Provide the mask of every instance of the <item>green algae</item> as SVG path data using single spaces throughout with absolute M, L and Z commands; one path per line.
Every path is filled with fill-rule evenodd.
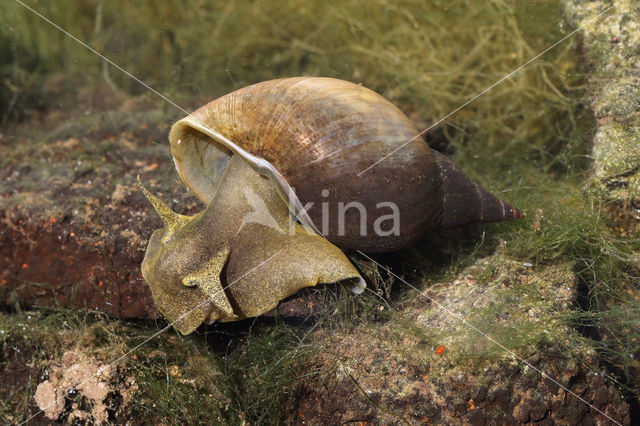
M 250 83 L 292 75 L 324 75 L 362 83 L 401 105 L 424 129 L 529 60 L 563 35 L 555 22 L 557 5 L 551 1 L 541 2 L 534 10 L 524 2 L 515 7 L 501 1 L 462 3 L 377 0 L 373 2 L 354 0 L 332 4 L 327 2 L 290 0 L 274 3 L 242 1 L 228 3 L 164 2 L 161 7 L 146 1 L 131 9 L 122 2 L 103 3 L 101 32 L 97 33 L 92 24 L 98 11 L 87 4 L 27 2 L 50 19 L 114 59 L 129 72 L 151 82 L 156 89 L 172 98 L 195 94 L 210 99 Z M 565 43 L 495 87 L 444 122 L 438 133 L 445 133 L 454 145 L 467 143 L 469 137 L 505 157 L 528 155 L 545 165 L 573 135 L 569 121 L 576 103 L 567 94 L 582 84 L 570 43 Z M 100 59 L 58 32 L 19 5 L 11 2 L 2 4 L 2 36 L 8 49 L 5 55 L 8 93 L 13 86 L 26 91 L 29 85 L 11 74 L 13 69 L 33 76 L 35 92 L 47 74 L 61 69 L 68 73 L 79 69 L 100 78 Z M 112 70 L 110 79 L 124 92 L 137 93 L 144 89 L 128 77 Z M 25 97 L 23 107 L 30 107 Z M 60 102 L 53 98 L 43 102 Z M 559 132 L 546 132 L 551 127 Z

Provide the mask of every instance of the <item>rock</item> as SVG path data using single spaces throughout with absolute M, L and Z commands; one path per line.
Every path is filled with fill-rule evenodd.
M 530 416 L 529 409 L 525 404 L 518 404 L 513 410 L 512 415 L 515 419 L 517 421 L 521 423 L 525 423 L 529 421 Z
M 32 123 L 15 128 L 12 136 L 3 135 L 0 147 L 0 157 L 5 159 L 0 174 L 0 304 L 6 305 L 71 307 L 100 311 L 119 318 L 157 317 L 156 311 L 148 287 L 142 278 L 139 268 L 150 233 L 161 226 L 161 222 L 137 188 L 136 177 L 139 173 L 145 184 L 178 211 L 193 212 L 201 207 L 179 182 L 168 158 L 169 146 L 165 141 L 172 119 L 158 112 L 105 112 L 87 119 L 82 113 L 46 132 L 49 122 L 37 123 L 38 133 L 34 134 Z
M 603 382 L 594 348 L 561 318 L 573 309 L 577 292 L 576 280 L 569 263 L 524 268 L 519 262 L 498 254 L 481 260 L 460 273 L 456 280 L 432 285 L 426 290 L 426 297 L 416 293 L 406 301 L 398 319 L 382 323 L 376 327 L 355 327 L 351 330 L 321 330 L 315 333 L 316 344 L 331 350 L 318 354 L 313 361 L 319 370 L 327 373 L 299 385 L 288 409 L 287 423 L 336 424 L 356 420 L 382 424 L 408 423 L 457 424 L 505 424 L 536 422 L 578 424 L 591 422 L 609 424 L 608 416 L 623 424 L 630 424 L 629 408 L 614 385 Z M 443 345 L 447 350 L 436 350 Z M 602 398 L 603 389 L 608 397 Z
M 593 144 L 593 175 L 591 186 L 597 190 L 607 205 L 607 211 L 613 220 L 617 231 L 623 236 L 640 235 L 640 152 L 637 145 L 640 134 L 640 39 L 640 11 L 634 1 L 617 1 L 614 8 L 593 22 L 597 15 L 612 6 L 611 2 L 599 0 L 586 3 L 575 0 L 562 0 L 562 4 L 566 21 L 570 27 L 583 27 L 579 34 L 583 42 L 585 67 L 588 71 L 588 88 L 590 101 L 597 123 Z
M 604 214 L 609 218 L 613 230 L 620 236 L 632 239 L 640 236 L 640 57 L 640 9 L 637 2 L 626 0 L 612 3 L 600 0 L 588 2 L 573 0 L 561 0 L 566 23 L 572 27 L 585 26 L 578 34 L 582 41 L 583 60 L 588 76 L 588 90 L 590 105 L 596 119 L 596 129 L 593 141 L 593 172 L 588 187 L 595 190 L 602 200 Z M 619 312 L 626 318 L 623 322 L 605 314 L 595 332 L 608 353 L 609 362 L 620 377 L 625 377 L 631 386 L 635 408 L 640 406 L 637 384 L 640 380 L 640 366 L 632 360 L 640 355 L 636 345 L 629 345 L 623 341 L 629 336 L 637 335 L 634 325 L 637 321 L 637 307 L 640 302 L 640 294 L 634 280 L 621 276 L 615 286 L 620 289 L 620 296 L 604 298 L 599 303 L 601 312 Z M 640 266 L 640 253 L 622 253 L 628 260 L 628 267 L 636 277 Z M 595 21 L 591 22 L 598 14 L 612 6 L 611 10 Z M 598 394 L 598 401 L 604 400 L 605 396 L 602 392 Z M 633 342 L 636 337 L 628 337 Z
M 68 351 L 63 354 L 62 365 L 52 365 L 48 379 L 40 383 L 37 387 L 34 399 L 39 408 L 44 411 L 46 417 L 52 420 L 58 420 L 66 410 L 66 421 L 71 422 L 76 421 L 102 424 L 108 421 L 110 417 L 115 418 L 120 410 L 128 406 L 138 388 L 133 377 L 119 377 L 115 368 L 108 364 L 100 364 L 95 360 L 79 352 Z

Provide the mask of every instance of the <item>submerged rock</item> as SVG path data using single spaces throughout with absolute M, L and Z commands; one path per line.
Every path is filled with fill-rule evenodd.
M 596 128 L 592 148 L 593 172 L 588 186 L 600 196 L 613 231 L 619 236 L 632 240 L 640 236 L 640 10 L 637 1 L 628 0 L 613 2 L 599 0 L 586 3 L 574 0 L 562 0 L 565 21 L 572 27 L 584 26 L 579 35 L 582 41 L 584 66 L 588 76 L 589 103 L 596 119 Z M 640 252 L 621 253 L 617 256 L 628 258 L 625 271 L 612 286 L 619 289 L 619 295 L 600 294 L 599 308 L 603 317 L 593 332 L 602 343 L 608 362 L 617 373 L 629 385 L 629 396 L 636 412 L 640 409 L 640 364 L 636 361 L 640 355 L 637 344 L 638 307 L 640 303 L 637 278 L 640 267 Z M 591 23 L 597 15 L 609 7 L 613 7 L 600 18 Z
M 317 345 L 330 348 L 314 360 L 319 370 L 327 373 L 299 386 L 290 408 L 289 422 L 311 424 L 342 423 L 356 420 L 381 424 L 397 423 L 462 424 L 553 422 L 576 424 L 593 421 L 609 424 L 612 418 L 623 424 L 629 424 L 629 408 L 616 388 L 603 373 L 595 349 L 568 324 L 577 293 L 577 281 L 568 263 L 536 267 L 496 255 L 479 261 L 464 271 L 453 281 L 433 285 L 407 302 L 397 318 L 378 327 L 355 328 L 344 332 L 316 331 Z
M 599 191 L 616 230 L 623 236 L 640 235 L 640 133 L 640 37 L 640 10 L 635 2 L 630 0 L 615 2 L 615 6 L 594 22 L 596 16 L 612 6 L 611 2 L 599 0 L 586 3 L 574 0 L 563 0 L 562 4 L 566 22 L 571 27 L 583 27 L 578 36 L 582 38 L 585 66 L 588 73 L 588 88 L 590 104 L 595 116 L 597 125 L 593 143 L 593 175 L 591 185 Z
M 65 352 L 62 356 L 60 365 L 51 365 L 49 378 L 38 385 L 34 397 L 36 403 L 49 420 L 58 420 L 64 413 L 66 422 L 86 422 L 101 424 L 114 419 L 119 415 L 119 411 L 130 403 L 138 387 L 133 377 L 120 377 L 115 366 L 108 364 L 103 364 L 77 350 L 71 350 Z
M 148 236 L 160 223 L 135 184 L 136 175 L 140 174 L 150 188 L 163 194 L 183 208 L 195 208 L 197 204 L 185 191 L 179 192 L 174 171 L 165 165 L 169 146 L 164 142 L 171 120 L 158 112 L 111 111 L 90 117 L 90 122 L 84 116 L 72 117 L 60 124 L 55 117 L 38 124 L 24 125 L 12 130 L 17 136 L 0 135 L 0 155 L 4 160 L 0 175 L 0 305 L 13 307 L 52 306 L 100 311 L 119 318 L 153 317 L 157 315 L 149 289 L 139 272 Z

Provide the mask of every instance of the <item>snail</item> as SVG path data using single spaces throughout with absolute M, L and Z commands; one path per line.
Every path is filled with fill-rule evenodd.
M 472 181 L 446 157 L 428 146 L 414 125 L 397 107 L 375 92 L 354 83 L 331 78 L 301 77 L 267 81 L 249 86 L 216 99 L 173 125 L 169 137 L 174 165 L 184 185 L 208 206 L 204 211 L 191 217 L 175 214 L 157 198 L 142 189 L 166 225 L 152 234 L 142 266 L 143 275 L 151 288 L 157 306 L 181 333 L 189 333 L 203 322 L 232 321 L 262 314 L 302 288 L 322 283 L 348 282 L 356 293 L 363 290 L 365 282 L 340 249 L 370 252 L 391 251 L 414 245 L 432 228 L 447 228 L 471 223 L 508 220 L 523 217 L 522 213 Z

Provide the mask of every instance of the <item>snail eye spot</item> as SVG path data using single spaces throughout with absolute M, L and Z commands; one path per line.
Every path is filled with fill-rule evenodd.
M 196 285 L 197 283 L 198 282 L 194 279 L 188 279 L 188 278 L 183 280 L 183 284 L 188 287 L 192 287 Z

